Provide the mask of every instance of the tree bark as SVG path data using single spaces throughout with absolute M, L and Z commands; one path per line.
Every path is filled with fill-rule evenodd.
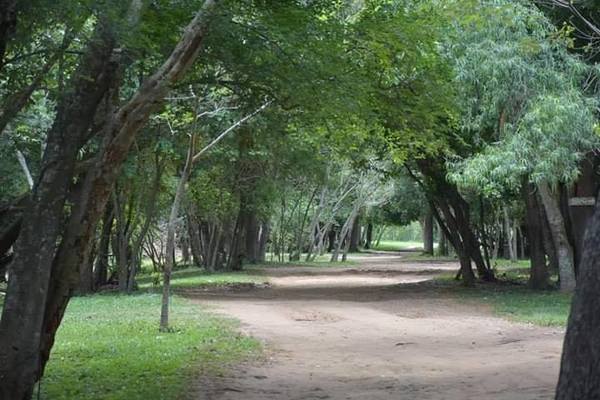
M 4 58 L 8 44 L 16 29 L 17 19 L 16 7 L 17 1 L 15 0 L 0 0 L 0 72 L 4 65 Z
M 543 182 L 538 184 L 539 193 L 543 204 L 556 250 L 558 262 L 560 281 L 560 289 L 565 292 L 569 292 L 575 289 L 576 283 L 574 269 L 574 258 L 572 246 L 568 239 L 566 228 L 558 201 L 551 191 L 547 183 Z
M 447 256 L 449 255 L 448 242 L 446 236 L 438 224 L 439 231 L 438 250 L 438 254 L 441 256 Z
M 373 233 L 373 223 L 369 222 L 367 225 L 366 229 L 365 248 L 366 249 L 371 249 L 372 245 Z
M 17 252 L 11 271 L 16 276 L 9 285 L 0 328 L 0 398 L 15 400 L 29 400 L 34 382 L 42 373 L 68 301 L 77 282 L 78 266 L 87 261 L 92 233 L 103 212 L 115 181 L 136 134 L 149 118 L 150 114 L 160 106 L 170 85 L 182 76 L 197 56 L 207 29 L 208 12 L 217 1 L 206 0 L 203 8 L 192 21 L 172 54 L 158 71 L 146 80 L 130 100 L 116 112 L 104 131 L 105 140 L 93 166 L 89 169 L 73 207 L 58 249 L 56 243 L 62 227 L 64 204 L 69 185 L 73 176 L 76 155 L 85 138 L 99 101 L 107 91 L 115 65 L 111 56 L 114 40 L 92 40 L 92 50 L 86 52 L 69 94 L 64 96 L 57 109 L 57 119 L 49 134 L 41 175 L 26 214 L 27 218 L 17 245 Z
M 508 252 L 505 252 L 505 257 L 507 253 L 511 262 L 517 262 L 516 246 L 514 246 L 515 240 L 515 232 L 508 214 L 508 211 L 506 207 L 503 207 L 503 224 L 505 236 L 505 248 Z
M 556 394 L 556 400 L 595 399 L 600 399 L 600 303 L 597 298 L 600 291 L 600 203 L 596 202 L 595 210 L 592 219 L 588 225 L 584 241 L 583 253 L 579 269 L 579 277 L 573 300 L 566 334 L 564 342 L 559 379 Z
M 192 256 L 195 265 L 198 267 L 207 266 L 203 259 L 202 251 L 202 247 L 200 235 L 199 230 L 199 225 L 192 204 L 188 208 L 186 218 L 186 223 L 188 231 L 188 234 Z
M 180 177 L 172 205 L 167 226 L 166 259 L 163 275 L 163 287 L 161 307 L 160 326 L 160 331 L 165 332 L 169 330 L 169 315 L 170 293 L 170 280 L 175 261 L 175 238 L 176 222 L 185 191 L 186 185 L 190 175 L 192 167 L 192 159 L 195 152 L 194 147 L 195 136 L 192 134 L 185 165 Z
M 94 272 L 95 289 L 105 284 L 106 284 L 108 278 L 109 254 L 109 249 L 110 241 L 114 218 L 113 208 L 109 205 L 106 209 L 102 222 L 102 228 Z
M 259 243 L 259 229 L 258 218 L 254 210 L 249 210 L 246 215 L 245 234 L 245 248 L 246 252 L 245 257 L 246 261 L 250 264 L 256 264 L 258 260 L 259 254 L 258 256 L 259 250 L 258 251 Z
M 424 216 L 423 225 L 423 243 L 424 253 L 428 255 L 434 255 L 434 230 L 433 232 L 434 227 L 433 214 L 431 210 L 428 210 Z
M 527 232 L 530 249 L 530 270 L 529 285 L 534 289 L 547 289 L 549 286 L 549 276 L 545 256 L 543 241 L 542 224 L 544 223 L 543 218 L 543 211 L 537 195 L 534 186 L 524 181 L 521 189 L 523 198 L 526 206 L 526 212 Z
M 359 250 L 359 245 L 361 228 L 360 221 L 360 215 L 356 215 L 356 216 L 352 224 L 352 230 L 351 230 L 349 247 L 348 251 L 352 253 L 354 252 L 358 252 Z
M 270 233 L 270 224 L 267 220 L 261 224 L 258 254 L 258 262 L 263 263 L 266 261 L 266 254 L 267 244 L 269 239 Z
M 0 399 L 29 400 L 40 371 L 40 331 L 44 318 L 44 309 L 49 291 L 52 262 L 56 253 L 56 247 L 64 221 L 64 207 L 81 141 L 91 124 L 97 107 L 107 90 L 115 69 L 111 57 L 114 41 L 109 33 L 100 24 L 71 81 L 71 90 L 59 102 L 54 123 L 48 134 L 40 175 L 25 213 L 20 235 L 15 247 L 15 257 L 10 268 L 11 275 L 0 324 Z
M 407 170 L 413 179 L 422 187 L 429 202 L 435 218 L 462 261 L 461 266 L 464 270 L 462 274 L 463 279 L 470 279 L 472 274 L 466 270 L 471 267 L 471 261 L 467 262 L 467 258 L 471 259 L 475 264 L 480 279 L 487 281 L 495 281 L 494 272 L 487 266 L 481 253 L 481 244 L 474 232 L 471 222 L 469 205 L 459 192 L 456 186 L 447 181 L 445 167 L 438 161 L 430 159 L 416 161 L 424 179 L 419 179 L 407 165 Z M 473 281 L 465 281 L 465 285 L 473 285 Z

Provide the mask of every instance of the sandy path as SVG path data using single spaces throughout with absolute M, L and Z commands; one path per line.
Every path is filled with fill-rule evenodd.
M 226 377 L 206 378 L 199 381 L 193 398 L 214 400 L 325 399 L 511 399 L 551 399 L 558 372 L 563 331 L 512 323 L 492 316 L 487 309 L 457 302 L 447 293 L 424 281 L 445 269 L 457 269 L 453 263 L 413 263 L 404 261 L 397 255 L 379 254 L 356 257 L 360 264 L 350 268 L 323 269 L 294 267 L 264 270 L 272 283 L 272 288 L 222 295 L 206 294 L 199 298 L 202 303 L 214 306 L 222 313 L 239 319 L 247 333 L 264 341 L 268 352 L 268 362 L 239 367 Z

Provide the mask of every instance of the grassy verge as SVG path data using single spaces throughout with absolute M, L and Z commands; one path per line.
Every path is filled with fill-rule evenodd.
M 245 270 L 237 272 L 219 272 L 211 273 L 196 267 L 190 267 L 173 271 L 172 276 L 171 284 L 174 289 L 198 287 L 202 288 L 209 287 L 222 287 L 239 285 L 244 284 L 262 284 L 267 282 L 267 279 L 259 269 L 264 268 L 292 267 L 296 266 L 320 268 L 347 266 L 357 265 L 356 261 L 349 260 L 344 262 L 329 262 L 329 257 L 325 258 L 322 257 L 310 262 L 299 261 L 295 262 L 269 262 L 253 265 L 248 265 Z M 140 289 L 148 289 L 161 287 L 162 273 L 147 273 L 139 276 L 138 281 Z
M 535 291 L 519 285 L 487 285 L 471 289 L 461 287 L 459 291 L 461 298 L 469 301 L 490 305 L 496 314 L 514 321 L 534 324 L 540 326 L 549 326 L 562 327 L 566 326 L 571 300 L 571 296 L 554 290 L 550 291 Z
M 403 255 L 403 261 L 428 262 L 458 262 L 457 258 L 454 256 L 443 256 L 433 255 L 435 256 L 415 252 Z
M 418 251 L 423 251 L 423 242 L 401 241 L 387 241 L 381 240 L 378 245 L 373 245 L 373 250 L 388 251 L 405 251 L 409 250 Z
M 440 278 L 440 282 L 452 287 L 454 293 L 466 301 L 489 305 L 497 315 L 519 322 L 530 323 L 541 326 L 565 327 L 568 318 L 571 301 L 571 295 L 562 293 L 557 290 L 548 290 L 542 291 L 529 289 L 526 285 L 529 273 L 527 260 L 522 260 L 513 263 L 508 260 L 497 260 L 496 267 L 496 274 L 500 281 L 496 284 L 480 284 L 473 288 L 465 288 L 452 279 L 450 275 Z
M 187 268 L 172 272 L 171 286 L 175 289 L 179 288 L 202 287 L 219 287 L 233 285 L 253 283 L 257 284 L 266 282 L 266 278 L 260 275 L 255 271 L 226 272 L 218 273 L 210 273 L 198 268 Z M 138 283 L 141 289 L 146 289 L 161 286 L 162 274 L 151 274 L 142 276 L 138 278 Z
M 257 354 L 260 345 L 254 340 L 237 334 L 235 323 L 206 314 L 195 304 L 174 296 L 172 308 L 172 333 L 159 333 L 157 328 L 160 308 L 160 296 L 155 294 L 142 294 L 132 296 L 110 295 L 99 295 L 72 299 L 57 336 L 57 340 L 42 383 L 41 399 L 133 400 L 178 399 L 186 387 L 186 381 L 201 369 L 217 373 L 225 366 Z

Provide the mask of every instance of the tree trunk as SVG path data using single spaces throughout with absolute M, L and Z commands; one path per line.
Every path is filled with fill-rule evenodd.
M 416 161 L 425 180 L 419 179 L 407 165 L 407 170 L 411 176 L 423 189 L 430 203 L 430 207 L 439 225 L 461 259 L 465 260 L 460 264 L 465 271 L 472 264 L 465 261 L 468 256 L 475 264 L 480 279 L 487 281 L 495 280 L 493 271 L 487 266 L 481 253 L 481 244 L 474 232 L 471 223 L 469 205 L 459 192 L 456 186 L 447 181 L 445 167 L 439 160 L 425 159 Z M 470 279 L 470 274 L 462 274 L 464 278 Z
M 428 255 L 434 255 L 434 225 L 433 214 L 431 210 L 428 210 L 424 218 L 423 223 L 423 243 L 424 253 Z
M 192 161 L 195 151 L 194 143 L 195 141 L 195 135 L 192 135 L 189 147 L 185 165 L 180 177 L 172 205 L 167 225 L 166 260 L 163 273 L 163 286 L 160 321 L 160 331 L 165 332 L 169 330 L 169 314 L 170 292 L 170 283 L 171 275 L 175 262 L 175 238 L 176 222 L 179 215 L 180 207 L 185 193 L 186 185 L 190 175 L 192 167 Z
M 142 251 L 143 244 L 154 220 L 158 200 L 158 196 L 163 169 L 161 168 L 158 155 L 156 157 L 156 169 L 153 184 L 147 197 L 148 197 L 144 211 L 145 217 L 144 223 L 140 229 L 139 234 L 132 246 L 130 272 L 127 283 L 127 293 L 131 294 L 134 290 L 136 285 L 136 279 L 137 271 L 141 268 L 143 249 Z
M 549 277 L 546 262 L 543 241 L 542 224 L 544 223 L 543 216 L 543 211 L 540 203 L 532 185 L 525 182 L 522 185 L 522 195 L 525 201 L 526 209 L 527 234 L 530 247 L 530 270 L 529 285 L 534 289 L 547 289 L 549 285 Z
M 261 224 L 260 235 L 258 253 L 258 262 L 263 264 L 266 260 L 266 254 L 267 244 L 269 239 L 270 233 L 270 222 L 264 222 Z
M 0 0 L 0 72 L 4 65 L 4 58 L 8 43 L 13 36 L 16 30 L 17 20 L 17 0 Z
M 371 249 L 373 236 L 373 225 L 370 221 L 367 225 L 366 229 L 365 248 L 366 249 Z
M 335 227 L 331 226 L 327 233 L 328 239 L 328 243 L 327 252 L 333 252 L 336 242 L 336 231 Z
M 40 332 L 44 319 L 44 309 L 49 291 L 52 264 L 56 251 L 56 247 L 64 221 L 64 207 L 71 180 L 74 175 L 75 164 L 82 138 L 86 135 L 98 105 L 108 89 L 115 67 L 110 61 L 114 42 L 108 33 L 98 27 L 91 43 L 71 81 L 69 93 L 59 102 L 54 123 L 48 134 L 40 175 L 25 213 L 20 235 L 15 247 L 15 256 L 10 268 L 11 273 L 0 326 L 0 399 L 29 400 L 40 371 Z
M 551 191 L 547 183 L 543 182 L 538 184 L 539 193 L 545 210 L 548 222 L 556 250 L 558 262 L 560 281 L 560 287 L 561 291 L 568 292 L 573 291 L 576 285 L 574 269 L 574 259 L 573 250 L 568 238 L 563 216 L 562 215 L 558 201 Z
M 438 224 L 439 237 L 438 242 L 438 255 L 443 256 L 449 256 L 448 241 L 446 237 L 446 236 Z
M 107 283 L 108 276 L 110 242 L 114 218 L 113 207 L 109 205 L 106 209 L 102 222 L 102 228 L 94 272 L 95 289 Z
M 130 254 L 129 240 L 130 238 L 129 230 L 130 222 L 125 220 L 126 216 L 124 206 L 123 195 L 120 193 L 113 193 L 113 206 L 116 216 L 116 234 L 113 240 L 113 246 L 115 250 L 115 254 L 117 269 L 118 283 L 119 291 L 123 292 L 127 292 L 127 284 L 129 276 Z
M 588 225 L 584 241 L 583 253 L 579 269 L 579 277 L 573 300 L 566 334 L 564 342 L 559 379 L 556 394 L 556 400 L 592 399 L 600 399 L 600 303 L 597 298 L 600 291 L 600 203 L 596 202 L 594 214 Z
M 194 263 L 198 267 L 207 266 L 203 259 L 202 250 L 202 246 L 199 231 L 199 225 L 194 214 L 192 210 L 188 210 L 186 221 L 186 225 L 187 225 L 191 251 Z
M 256 264 L 258 260 L 259 256 L 259 226 L 258 219 L 255 211 L 251 210 L 246 217 L 245 236 L 246 261 L 251 264 Z
M 239 271 L 243 269 L 243 263 L 245 256 L 245 249 L 244 247 L 246 243 L 244 236 L 245 232 L 245 218 L 244 211 L 240 208 L 231 239 L 228 264 L 228 269 L 235 271 Z M 282 253 L 283 249 L 281 249 Z
M 29 400 L 34 383 L 43 371 L 53 345 L 55 334 L 77 281 L 78 266 L 87 261 L 93 229 L 101 217 L 113 187 L 136 134 L 162 102 L 169 87 L 183 75 L 196 57 L 203 42 L 208 22 L 207 10 L 216 3 L 212 0 L 206 0 L 204 6 L 188 27 L 172 54 L 157 72 L 146 80 L 135 94 L 118 112 L 112 113 L 104 131 L 105 140 L 93 166 L 88 170 L 79 195 L 74 204 L 57 252 L 56 245 L 63 219 L 64 201 L 74 174 L 74 166 L 79 147 L 84 142 L 98 104 L 106 91 L 114 68 L 112 53 L 112 41 L 91 39 L 91 44 L 102 51 L 87 51 L 78 73 L 74 74 L 77 82 L 59 104 L 55 123 L 48 136 L 42 171 L 27 214 L 28 218 L 17 247 L 18 252 L 10 270 L 18 277 L 9 286 L 0 327 L 0 397 L 15 400 Z M 97 24 L 101 29 L 111 24 Z
M 360 215 L 357 215 L 352 223 L 352 228 L 350 238 L 349 248 L 348 252 L 354 253 L 359 251 L 359 245 L 361 228 L 360 221 Z
M 509 217 L 508 211 L 506 207 L 503 207 L 503 218 L 504 216 L 503 224 L 505 236 L 505 248 L 508 252 L 505 252 L 505 257 L 507 253 L 511 262 L 516 262 L 517 260 L 516 248 L 514 245 L 515 241 L 514 239 L 515 233 Z

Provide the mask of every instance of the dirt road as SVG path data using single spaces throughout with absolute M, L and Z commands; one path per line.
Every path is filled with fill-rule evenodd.
M 385 399 L 478 399 L 510 400 L 551 398 L 557 378 L 563 331 L 558 329 L 548 329 L 514 323 L 492 316 L 487 308 L 458 302 L 445 290 L 425 281 L 445 270 L 457 270 L 453 263 L 422 263 L 403 261 L 398 254 L 378 254 L 356 257 L 358 265 L 346 268 L 327 269 L 304 267 L 266 269 L 273 287 L 223 295 L 206 295 L 198 301 L 216 307 L 217 311 L 240 320 L 245 332 L 265 342 L 269 361 L 239 367 L 225 377 L 201 379 L 193 398 L 216 400 Z

